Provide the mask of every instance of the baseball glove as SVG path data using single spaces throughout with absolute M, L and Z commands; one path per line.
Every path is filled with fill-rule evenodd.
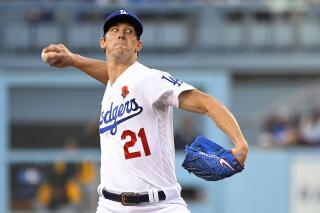
M 230 150 L 225 149 L 214 142 L 202 136 L 198 136 L 195 140 L 190 146 L 186 146 L 186 156 L 184 161 L 182 165 L 187 171 L 194 174 L 199 177 L 208 181 L 217 181 L 233 175 L 243 170 L 243 166 L 239 163 Z

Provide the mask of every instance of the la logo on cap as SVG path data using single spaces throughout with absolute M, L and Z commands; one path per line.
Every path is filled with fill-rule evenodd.
M 124 10 L 120 10 L 120 14 L 127 14 L 125 15 L 129 14 Z

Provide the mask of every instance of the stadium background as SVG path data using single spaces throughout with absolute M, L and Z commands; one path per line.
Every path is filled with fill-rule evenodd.
M 320 2 L 316 0 L 115 0 L 0 0 L 0 7 L 0 203 L 0 212 L 24 213 L 39 212 L 94 212 L 97 204 L 96 187 L 99 181 L 99 142 L 96 123 L 104 89 L 102 85 L 72 68 L 61 70 L 50 68 L 40 60 L 41 49 L 51 43 L 63 43 L 73 51 L 91 57 L 103 59 L 103 52 L 99 49 L 98 42 L 103 22 L 107 14 L 119 8 L 128 8 L 138 14 L 144 21 L 145 31 L 142 37 L 144 44 L 139 60 L 149 66 L 167 71 L 178 77 L 215 96 L 226 104 L 236 116 L 252 148 L 245 170 L 235 177 L 216 183 L 204 182 L 189 174 L 181 168 L 184 144 L 191 142 L 196 134 L 203 134 L 226 146 L 232 145 L 209 119 L 184 112 L 176 112 L 174 125 L 177 150 L 177 176 L 183 188 L 183 196 L 187 201 L 192 212 L 247 213 L 319 213 L 320 205 L 320 116 L 319 105 L 320 55 Z

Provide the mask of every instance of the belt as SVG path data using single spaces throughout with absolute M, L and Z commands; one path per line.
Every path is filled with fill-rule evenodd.
M 150 202 L 148 192 L 143 193 L 125 192 L 118 194 L 110 192 L 104 189 L 103 188 L 102 193 L 105 199 L 107 199 L 118 202 L 125 206 L 130 206 L 138 204 L 142 202 Z M 159 200 L 165 200 L 166 198 L 164 191 L 160 190 L 159 189 L 158 194 Z

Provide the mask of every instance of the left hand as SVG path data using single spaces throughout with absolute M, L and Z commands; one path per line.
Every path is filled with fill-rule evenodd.
M 247 143 L 244 143 L 244 145 L 239 146 L 231 150 L 233 155 L 234 155 L 239 163 L 244 167 L 245 162 L 248 154 L 249 149 Z
M 186 147 L 186 156 L 184 161 L 182 165 L 187 171 L 205 180 L 210 181 L 218 181 L 231 176 L 242 171 L 244 168 L 240 163 L 235 157 L 231 151 L 222 147 L 209 139 L 203 136 L 198 136 L 195 140 L 191 145 Z M 236 149 L 236 154 L 238 151 Z

